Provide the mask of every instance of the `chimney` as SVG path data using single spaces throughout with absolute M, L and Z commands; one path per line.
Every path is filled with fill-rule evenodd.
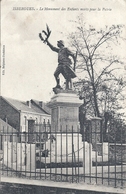
M 39 105 L 42 109 L 44 106 L 44 105 L 43 101 L 39 101 Z
M 31 108 L 31 100 L 26 102 L 28 107 Z

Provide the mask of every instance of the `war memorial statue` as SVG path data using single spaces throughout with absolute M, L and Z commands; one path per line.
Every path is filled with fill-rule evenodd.
M 58 54 L 58 66 L 55 71 L 54 74 L 54 76 L 56 80 L 56 87 L 53 88 L 53 90 L 56 94 L 58 89 L 59 90 L 63 88 L 60 85 L 60 80 L 59 75 L 62 74 L 66 81 L 65 82 L 66 86 L 65 89 L 68 90 L 72 90 L 72 79 L 76 77 L 75 70 L 75 66 L 76 62 L 77 54 L 72 53 L 69 49 L 65 47 L 63 40 L 61 40 L 57 41 L 57 47 L 55 47 L 48 41 L 49 35 L 50 37 L 51 32 L 48 26 L 47 24 L 47 32 L 43 30 L 41 34 L 40 32 L 39 35 L 40 39 L 49 46 L 51 50 L 57 52 Z M 71 67 L 72 63 L 71 59 L 68 57 L 71 56 L 73 58 L 74 66 L 73 68 Z M 42 33 L 46 36 L 46 38 L 43 38 Z

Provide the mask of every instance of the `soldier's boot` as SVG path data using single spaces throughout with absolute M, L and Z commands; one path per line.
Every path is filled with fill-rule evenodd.
M 63 89 L 62 88 L 60 85 L 60 80 L 61 79 L 57 78 L 56 79 L 57 84 L 55 88 Z
M 70 81 L 70 85 L 69 89 L 72 90 L 73 88 L 73 84 L 71 79 Z
M 66 80 L 66 89 L 68 90 L 72 90 L 72 80 L 70 79 L 71 80 Z

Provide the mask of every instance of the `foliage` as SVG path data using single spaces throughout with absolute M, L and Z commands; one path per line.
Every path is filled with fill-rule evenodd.
M 76 69 L 76 71 L 80 77 L 78 81 L 73 84 L 78 91 L 79 95 L 81 99 L 84 99 L 84 103 L 87 108 L 91 113 L 92 115 L 99 116 L 103 115 L 107 111 L 116 111 L 122 108 L 120 101 L 124 101 L 124 93 L 123 93 L 126 83 L 124 76 L 122 75 L 124 70 L 124 60 L 121 52 L 120 53 L 122 46 L 120 45 L 124 42 L 124 38 L 122 38 L 124 26 L 122 25 L 118 25 L 106 26 L 99 30 L 90 25 L 87 27 L 86 23 L 83 22 L 83 18 L 79 17 L 76 23 L 76 31 L 71 33 L 69 36 L 70 42 L 72 47 L 74 47 L 78 54 Z

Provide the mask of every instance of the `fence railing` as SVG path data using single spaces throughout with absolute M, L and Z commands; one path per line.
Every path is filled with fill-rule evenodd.
M 116 143 L 116 138 L 114 138 L 113 142 L 108 141 L 111 136 L 111 134 L 108 129 L 107 136 L 108 140 L 104 142 L 103 139 L 104 134 L 104 130 L 102 130 L 102 124 L 100 127 L 100 132 L 97 128 L 97 124 L 95 127 L 90 125 L 90 132 L 87 137 L 87 130 L 84 130 L 82 135 L 79 128 L 75 131 L 72 127 L 70 132 L 67 129 L 67 125 L 64 130 L 61 125 L 59 131 L 55 130 L 51 131 L 50 125 L 44 124 L 35 124 L 34 130 L 26 132 L 18 132 L 14 130 L 10 131 L 8 127 L 5 131 L 2 127 L 2 131 L 0 134 L 1 150 L 3 151 L 3 155 L 1 158 L 1 162 L 2 176 L 17 176 L 30 178 L 35 179 L 48 180 L 64 182 L 64 181 L 71 182 L 94 184 L 107 185 L 114 187 L 120 187 L 122 188 L 126 186 L 126 144 L 120 138 L 120 142 Z M 123 130 L 122 128 L 121 133 L 120 137 L 124 136 L 123 135 Z

